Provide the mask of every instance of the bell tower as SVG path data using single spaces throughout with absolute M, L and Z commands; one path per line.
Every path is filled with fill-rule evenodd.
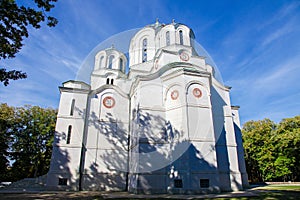
M 95 58 L 95 62 L 94 69 L 91 75 L 91 87 L 92 89 L 96 89 L 106 84 L 115 85 L 117 85 L 118 80 L 115 79 L 120 78 L 124 78 L 126 77 L 125 73 L 126 69 L 127 59 L 125 55 L 121 52 L 115 49 L 113 45 L 110 48 L 100 51 L 96 54 Z

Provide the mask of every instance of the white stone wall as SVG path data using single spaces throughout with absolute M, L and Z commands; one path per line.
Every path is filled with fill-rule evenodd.
M 47 178 L 47 186 L 51 189 L 67 189 L 78 190 L 79 170 L 81 155 L 81 151 L 84 131 L 85 123 L 85 118 L 87 102 L 88 92 L 89 87 L 85 87 L 87 85 L 80 82 L 68 82 L 63 85 L 68 87 L 61 88 L 61 96 L 57 118 L 55 138 L 54 140 L 52 157 L 50 167 Z M 67 185 L 59 185 L 59 179 L 67 179 Z M 72 101 L 74 102 L 72 107 Z M 69 131 L 69 126 L 71 128 Z

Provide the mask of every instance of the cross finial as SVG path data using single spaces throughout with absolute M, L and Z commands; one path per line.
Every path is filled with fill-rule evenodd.
M 111 49 L 114 49 L 114 44 L 112 44 L 111 47 Z
M 159 19 L 157 17 L 156 19 L 156 24 L 160 23 L 159 22 Z
M 172 24 L 175 24 L 175 19 L 172 19 Z

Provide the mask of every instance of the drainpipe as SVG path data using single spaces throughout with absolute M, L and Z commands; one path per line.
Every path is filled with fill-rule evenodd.
M 84 121 L 84 126 L 82 140 L 81 152 L 80 156 L 79 173 L 79 186 L 78 184 L 79 191 L 82 191 L 82 182 L 84 170 L 85 158 L 86 150 L 86 145 L 88 125 L 89 120 L 88 119 L 90 108 L 90 94 L 92 93 L 88 93 L 87 98 L 86 109 Z
M 129 191 L 129 172 L 130 162 L 129 164 L 130 160 L 130 142 L 131 136 L 130 138 L 131 124 L 131 99 L 129 96 L 128 100 L 129 98 L 129 117 L 128 130 L 127 147 L 127 167 L 126 178 L 125 191 Z

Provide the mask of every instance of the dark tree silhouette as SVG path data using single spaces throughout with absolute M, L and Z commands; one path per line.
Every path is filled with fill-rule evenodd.
M 58 23 L 57 19 L 51 16 L 47 16 L 47 12 L 49 12 L 55 6 L 52 4 L 58 0 L 34 0 L 31 7 L 26 7 L 18 2 L 18 3 L 14 0 L 1 0 L 0 3 L 0 59 L 13 58 L 21 49 L 24 44 L 22 43 L 23 39 L 29 36 L 28 29 L 27 31 L 29 25 L 38 30 L 41 26 L 41 23 L 47 20 L 47 24 L 49 27 L 53 27 Z M 0 81 L 6 86 L 9 84 L 9 80 L 25 79 L 27 76 L 25 72 L 13 70 L 7 72 L 5 68 L 0 68 Z

